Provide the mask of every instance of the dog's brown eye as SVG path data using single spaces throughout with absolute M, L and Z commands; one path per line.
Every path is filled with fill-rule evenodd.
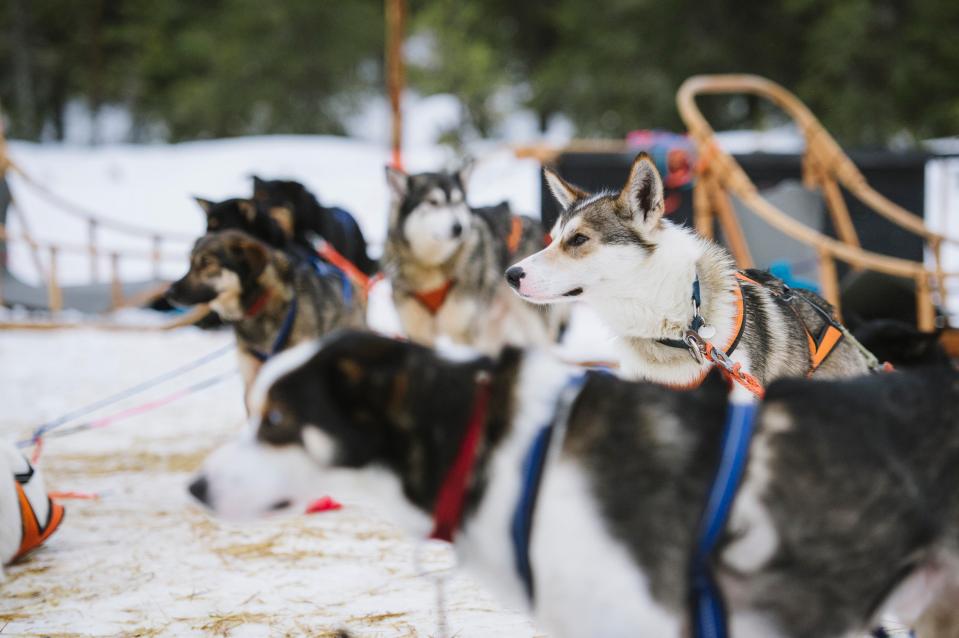
M 567 242 L 569 246 L 576 247 L 581 246 L 587 242 L 590 238 L 583 234 L 577 233 L 570 238 Z

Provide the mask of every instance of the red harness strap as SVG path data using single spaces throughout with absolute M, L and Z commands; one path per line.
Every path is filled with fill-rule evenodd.
M 455 286 L 457 280 L 451 279 L 443 283 L 440 287 L 426 291 L 414 292 L 413 296 L 431 315 L 435 316 L 444 304 L 453 287 Z
M 18 550 L 13 559 L 19 559 L 46 541 L 57 529 L 64 518 L 65 510 L 60 504 L 50 500 L 50 513 L 46 526 L 42 528 L 33 508 L 22 487 L 19 483 L 15 483 L 18 496 L 22 527 L 22 539 Z
M 366 294 L 371 286 L 371 279 L 338 251 L 327 240 L 321 240 L 316 250 L 317 254 L 326 261 L 340 270 L 356 285 Z
M 271 294 L 270 289 L 264 289 L 264 291 L 245 312 L 245 316 L 248 318 L 256 317 L 265 307 L 270 298 Z
M 457 455 L 440 488 L 434 508 L 433 516 L 434 526 L 429 538 L 451 542 L 461 522 L 468 485 L 476 461 L 477 453 L 485 425 L 490 394 L 490 381 L 485 375 L 479 379 L 469 422 Z

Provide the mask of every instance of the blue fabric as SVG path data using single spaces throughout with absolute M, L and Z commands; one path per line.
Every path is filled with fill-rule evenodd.
M 311 264 L 318 275 L 322 276 L 333 275 L 337 276 L 341 279 L 342 293 L 345 304 L 349 307 L 352 302 L 353 289 L 348 276 L 339 268 L 327 262 L 318 256 L 315 256 L 310 259 Z
M 269 353 L 250 349 L 253 356 L 261 361 L 265 361 L 280 352 L 286 345 L 289 340 L 295 320 L 297 309 L 297 300 L 295 296 L 291 300 L 287 315 L 286 315 Z
M 534 587 L 532 571 L 529 555 L 529 545 L 532 529 L 532 521 L 540 482 L 553 428 L 553 423 L 542 427 L 535 437 L 524 461 L 522 473 L 523 481 L 519 500 L 513 514 L 511 536 L 514 549 L 514 561 L 517 572 L 525 588 L 528 598 L 532 601 L 534 597 Z
M 514 556 L 514 565 L 531 603 L 534 599 L 534 583 L 529 548 L 537 499 L 554 429 L 558 419 L 566 418 L 563 401 L 570 398 L 570 394 L 578 390 L 585 382 L 588 374 L 581 374 L 569 380 L 566 386 L 559 396 L 559 403 L 552 419 L 538 431 L 524 459 L 522 470 L 522 481 L 519 498 L 511 522 L 511 538 Z
M 715 581 L 711 564 L 712 554 L 726 526 L 733 503 L 746 466 L 757 407 L 755 403 L 743 403 L 731 402 L 728 408 L 722 441 L 721 459 L 700 524 L 696 546 L 692 557 L 690 579 L 690 602 L 694 638 L 726 638 L 728 634 L 726 611 L 721 592 Z

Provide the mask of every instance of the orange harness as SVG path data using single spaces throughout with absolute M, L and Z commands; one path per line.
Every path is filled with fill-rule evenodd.
M 432 315 L 435 316 L 444 304 L 450 292 L 456 283 L 456 279 L 450 279 L 445 282 L 439 287 L 428 291 L 414 292 L 412 296 Z
M 450 279 L 437 288 L 426 291 L 413 292 L 412 296 L 433 316 L 437 314 L 445 302 L 456 283 L 456 279 Z M 511 227 L 510 232 L 506 239 L 506 243 L 510 256 L 515 254 L 522 238 L 523 226 L 522 219 L 514 214 L 511 219 Z
M 22 539 L 18 550 L 13 559 L 19 559 L 46 541 L 58 528 L 64 517 L 65 512 L 64 507 L 48 498 L 50 510 L 48 520 L 45 526 L 41 526 L 37 516 L 20 482 L 16 480 L 15 485 L 17 491 L 22 525 Z
M 844 334 L 840 327 L 827 311 L 808 299 L 801 298 L 813 307 L 824 319 L 826 323 L 818 336 L 814 336 L 798 313 L 790 306 L 807 336 L 810 357 L 810 367 L 805 376 L 811 377 L 843 339 Z M 740 272 L 736 272 L 735 276 L 739 282 L 734 291 L 736 304 L 735 329 L 722 354 L 729 356 L 738 344 L 745 326 L 745 308 L 741 284 L 747 283 L 757 286 L 763 285 Z M 669 387 L 682 390 L 697 388 L 702 382 L 710 370 L 706 369 L 698 378 L 687 384 L 670 384 Z M 756 394 L 761 395 L 763 389 L 751 375 L 746 374 L 746 387 Z M 715 348 L 711 342 L 705 340 L 707 358 Z M 791 298 L 777 295 L 789 305 Z M 740 364 L 733 366 L 738 368 Z

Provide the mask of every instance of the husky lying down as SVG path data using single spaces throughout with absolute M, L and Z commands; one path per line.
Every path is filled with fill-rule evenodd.
M 319 493 L 361 489 L 417 536 L 426 535 L 446 474 L 457 458 L 482 387 L 489 388 L 481 441 L 465 499 L 466 507 L 455 543 L 462 560 L 510 604 L 528 605 L 543 629 L 556 636 L 683 636 L 687 621 L 687 566 L 697 526 L 717 463 L 727 401 L 727 385 L 713 373 L 697 390 L 681 392 L 592 372 L 572 394 L 569 379 L 582 374 L 543 356 L 508 348 L 499 357 L 453 362 L 423 347 L 362 333 L 342 333 L 327 339 L 322 347 L 306 344 L 270 362 L 256 382 L 248 435 L 214 452 L 189 490 L 216 514 L 231 519 L 253 519 L 296 507 Z M 728 606 L 733 637 L 742 638 L 838 638 L 862 634 L 889 613 L 910 625 L 939 590 L 959 575 L 959 379 L 954 371 L 892 373 L 842 381 L 786 380 L 771 385 L 758 415 L 748 466 L 714 564 Z M 515 568 L 510 532 L 525 458 L 538 430 L 552 421 L 567 427 L 564 440 L 554 440 L 535 501 L 529 551 L 534 597 L 530 602 Z
M 0 582 L 4 579 L 3 566 L 21 557 L 44 542 L 56 531 L 64 516 L 63 508 L 49 499 L 41 474 L 10 442 L 0 441 Z

